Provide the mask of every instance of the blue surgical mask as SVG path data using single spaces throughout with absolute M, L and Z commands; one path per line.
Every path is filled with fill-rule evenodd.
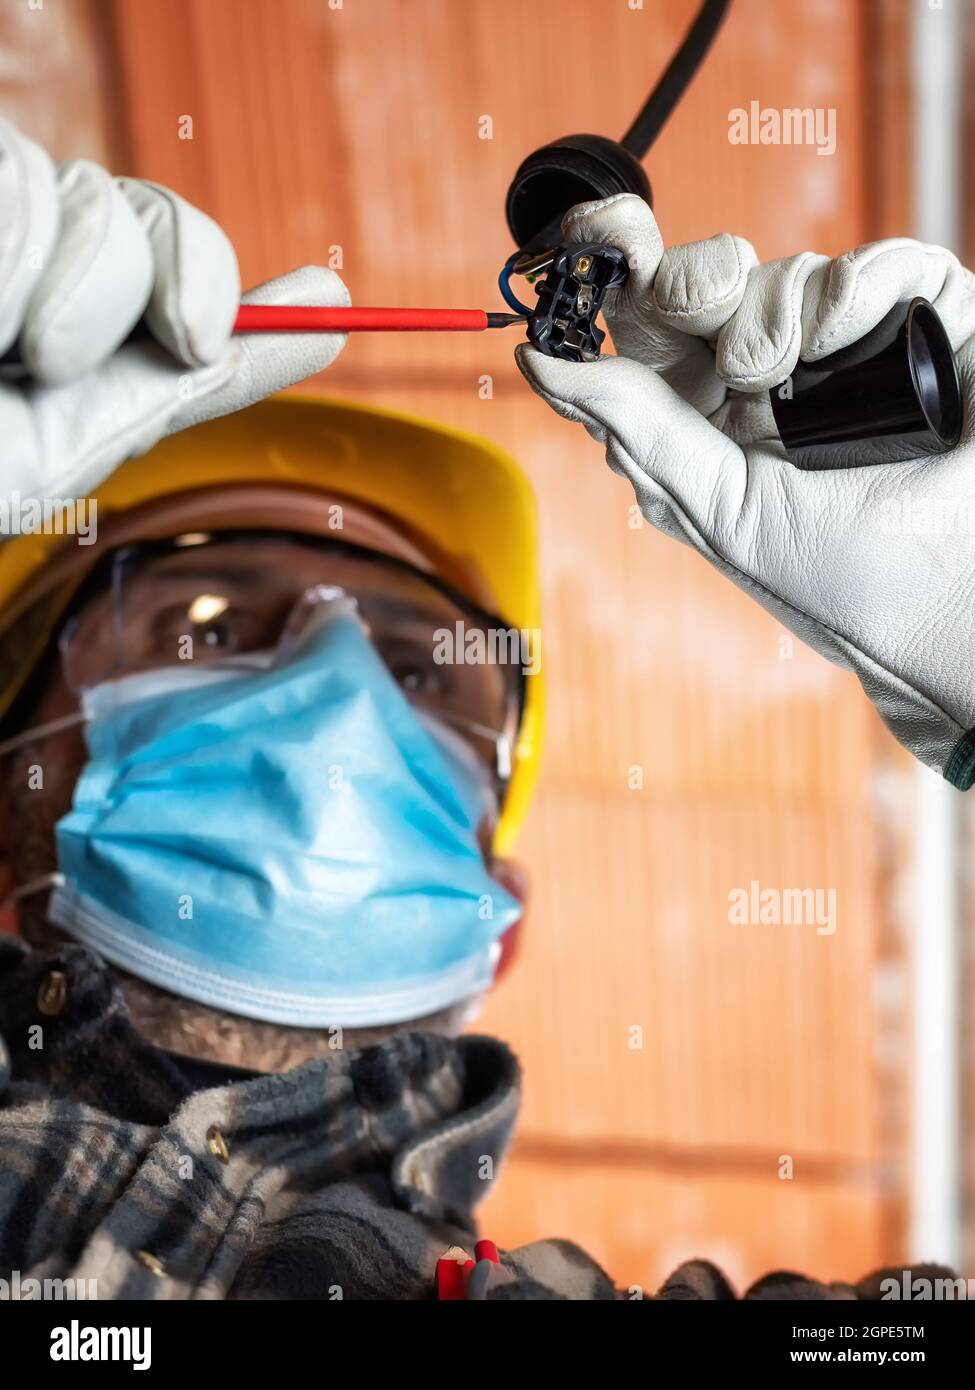
M 296 1026 L 364 1026 L 405 1021 L 451 1005 L 488 988 L 500 950 L 499 939 L 521 914 L 520 904 L 489 876 L 477 839 L 478 824 L 495 809 L 491 777 L 458 734 L 416 714 L 370 643 L 349 600 L 323 606 L 323 617 L 287 655 L 250 659 L 250 667 L 194 664 L 132 675 L 90 689 L 83 700 L 90 759 L 76 786 L 73 808 L 56 827 L 61 884 L 52 896 L 48 915 L 68 932 L 132 974 L 177 994 L 243 1016 Z

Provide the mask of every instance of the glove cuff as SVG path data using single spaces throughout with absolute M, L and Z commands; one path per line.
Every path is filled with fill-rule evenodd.
M 975 781 L 975 728 L 963 735 L 953 750 L 945 766 L 943 774 L 946 780 L 959 790 L 966 791 L 970 789 Z

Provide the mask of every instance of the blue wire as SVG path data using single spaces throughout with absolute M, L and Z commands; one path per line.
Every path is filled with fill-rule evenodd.
M 498 282 L 501 295 L 510 308 L 515 312 L 527 318 L 533 314 L 534 310 L 517 299 L 510 287 L 509 281 L 515 262 L 522 253 L 516 250 L 506 262 L 501 271 Z

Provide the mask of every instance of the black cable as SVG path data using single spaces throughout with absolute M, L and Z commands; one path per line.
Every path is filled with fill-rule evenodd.
M 705 0 L 683 42 L 621 141 L 623 147 L 641 160 L 656 138 L 689 84 L 709 49 L 726 15 L 731 0 Z

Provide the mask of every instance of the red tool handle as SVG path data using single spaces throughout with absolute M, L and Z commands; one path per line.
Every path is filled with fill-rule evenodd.
M 366 331 L 481 331 L 489 326 L 487 312 L 479 309 L 434 309 L 355 307 L 332 308 L 308 306 L 241 305 L 235 323 L 235 332 L 333 332 Z

